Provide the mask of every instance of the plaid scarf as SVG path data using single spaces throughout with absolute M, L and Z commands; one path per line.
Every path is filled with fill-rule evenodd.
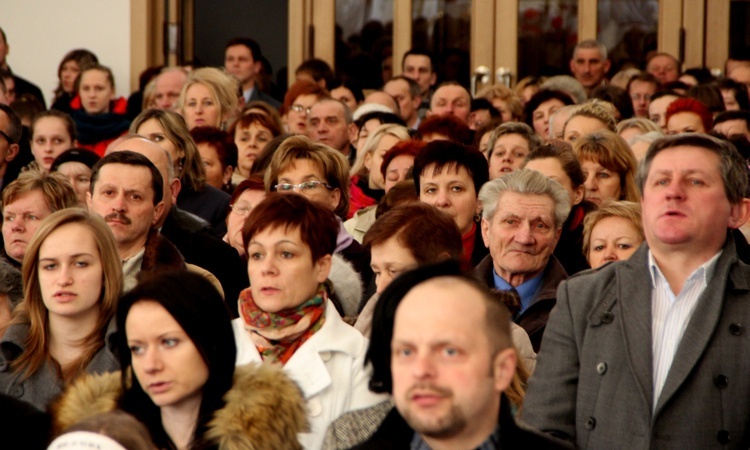
M 239 302 L 239 309 L 245 325 L 245 329 L 249 331 L 251 338 L 263 360 L 284 365 L 291 358 L 295 351 L 315 333 L 320 329 L 325 321 L 325 314 L 326 303 L 328 299 L 325 287 L 321 284 L 316 295 L 311 299 L 294 308 L 273 313 L 269 313 L 260 309 L 255 302 L 250 288 L 243 290 L 240 295 Z

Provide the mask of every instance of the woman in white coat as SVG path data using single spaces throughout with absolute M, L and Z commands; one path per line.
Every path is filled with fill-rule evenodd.
M 359 332 L 344 322 L 329 297 L 332 289 L 327 281 L 335 248 L 339 224 L 332 212 L 302 195 L 272 193 L 253 209 L 243 229 L 243 240 L 248 258 L 248 271 L 251 287 L 242 292 L 239 301 L 240 317 L 233 322 L 237 348 L 237 365 L 260 360 L 282 365 L 284 372 L 298 384 L 305 396 L 310 432 L 298 435 L 300 441 L 306 449 L 320 449 L 328 425 L 344 412 L 367 407 L 383 401 L 385 397 L 368 391 L 370 374 L 363 364 L 368 341 Z

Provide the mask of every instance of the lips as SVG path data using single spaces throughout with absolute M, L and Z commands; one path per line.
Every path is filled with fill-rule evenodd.
M 149 393 L 154 394 L 161 394 L 167 392 L 171 388 L 172 384 L 171 382 L 162 381 L 152 382 L 154 383 L 149 384 L 147 389 Z
M 54 299 L 58 302 L 62 303 L 66 303 L 75 300 L 76 296 L 78 295 L 73 292 L 69 291 L 57 291 L 53 296 Z

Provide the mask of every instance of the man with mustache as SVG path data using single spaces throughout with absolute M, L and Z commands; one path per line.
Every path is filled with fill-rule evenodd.
M 486 183 L 479 192 L 479 200 L 482 206 L 481 230 L 484 243 L 491 253 L 476 266 L 475 271 L 490 288 L 517 293 L 520 299 L 519 305 L 512 305 L 513 320 L 527 331 L 534 350 L 538 352 L 549 314 L 556 302 L 556 292 L 558 284 L 568 277 L 566 271 L 552 253 L 560 237 L 563 225 L 571 209 L 570 200 L 566 190 L 557 182 L 533 170 L 521 169 Z
M 119 151 L 107 155 L 95 164 L 92 170 L 91 185 L 87 199 L 89 210 L 103 217 L 114 234 L 120 257 L 123 263 L 124 287 L 125 292 L 137 284 L 137 274 L 144 269 L 150 271 L 171 268 L 185 268 L 184 259 L 180 253 L 167 239 L 160 235 L 156 227 L 164 209 L 163 193 L 164 189 L 162 176 L 156 167 L 143 155 L 130 151 Z

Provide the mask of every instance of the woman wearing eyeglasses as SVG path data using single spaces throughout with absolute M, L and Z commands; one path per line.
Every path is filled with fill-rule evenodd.
M 329 96 L 329 92 L 312 81 L 306 80 L 301 80 L 294 83 L 288 90 L 285 96 L 281 111 L 282 115 L 282 121 L 285 125 L 288 132 L 294 134 L 308 135 L 307 122 L 307 117 L 310 109 L 320 98 Z
M 343 154 L 323 144 L 315 142 L 304 136 L 292 136 L 284 141 L 276 151 L 265 174 L 266 192 L 295 193 L 302 194 L 310 200 L 325 207 L 336 214 L 339 225 L 335 252 L 351 263 L 362 278 L 363 284 L 367 286 L 372 276 L 372 271 L 369 265 L 369 256 L 357 241 L 344 228 L 342 220 L 347 214 L 349 206 L 349 187 L 348 162 Z

